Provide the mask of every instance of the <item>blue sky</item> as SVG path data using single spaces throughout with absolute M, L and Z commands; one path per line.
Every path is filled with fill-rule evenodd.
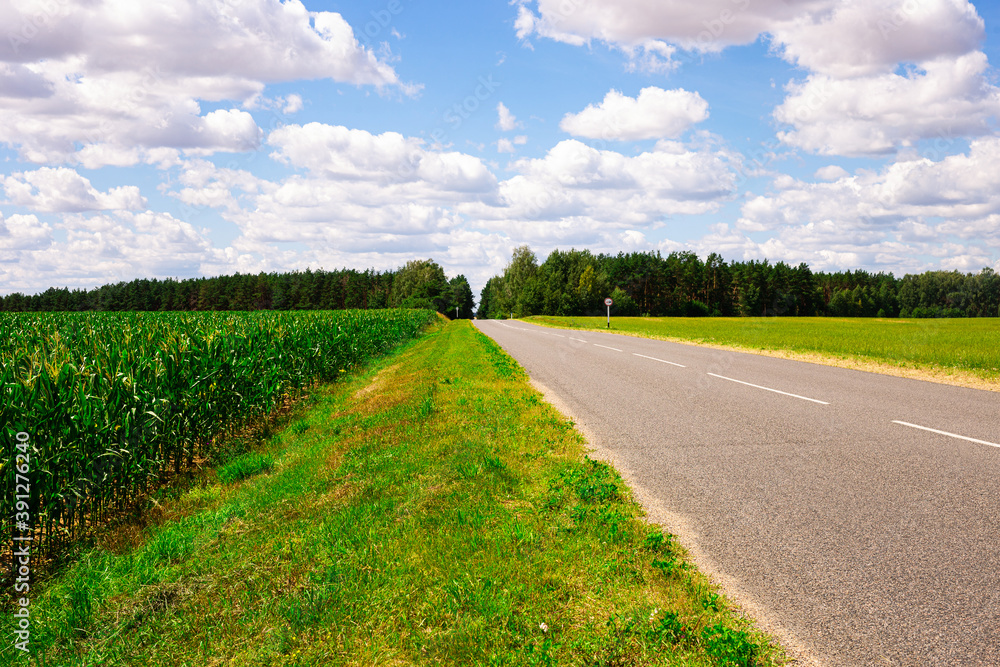
M 478 288 L 506 265 L 513 248 L 527 242 L 542 259 L 554 248 L 589 248 L 596 252 L 690 250 L 737 260 L 768 258 L 825 270 L 864 269 L 905 274 L 929 269 L 1000 270 L 1000 91 L 994 66 L 1000 34 L 1000 12 L 992 3 L 952 0 L 522 0 L 447 5 L 405 0 L 346 2 L 243 0 L 166 0 L 153 4 L 116 1 L 0 0 L 0 118 L 0 293 L 34 293 L 51 286 L 88 287 L 140 277 L 179 277 L 316 268 L 396 268 L 411 259 L 431 257 Z

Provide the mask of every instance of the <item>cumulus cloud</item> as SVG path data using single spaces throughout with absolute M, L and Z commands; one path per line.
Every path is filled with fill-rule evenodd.
M 170 193 L 189 206 L 214 208 L 241 231 L 221 259 L 208 255 L 203 264 L 220 272 L 235 270 L 228 257 L 240 258 L 241 266 L 250 265 L 248 258 L 255 258 L 264 267 L 251 270 L 290 270 L 306 266 L 394 269 L 416 256 L 432 256 L 450 271 L 463 274 L 480 285 L 503 266 L 499 259 L 510 255 L 510 240 L 500 234 L 469 229 L 454 204 L 463 197 L 489 199 L 494 196 L 495 180 L 477 195 L 446 189 L 459 182 L 443 178 L 434 170 L 421 171 L 415 162 L 384 160 L 381 168 L 369 163 L 348 171 L 343 165 L 350 155 L 340 155 L 332 169 L 320 161 L 291 149 L 307 172 L 268 182 L 242 170 L 221 168 L 206 160 L 190 160 L 183 165 L 180 180 L 183 188 Z M 271 144 L 295 143 L 292 136 L 303 129 L 272 137 Z M 363 153 L 365 136 L 355 136 L 355 148 Z M 397 178 L 399 164 L 405 165 L 406 178 Z M 305 249 L 292 249 L 289 244 L 305 244 Z M 367 135 L 375 143 L 387 137 Z M 415 141 L 410 144 L 420 150 L 420 143 Z
M 504 104 L 501 102 L 497 104 L 498 120 L 495 128 L 504 131 L 511 131 L 517 128 L 519 124 L 516 120 L 516 118 Z
M 304 172 L 271 182 L 242 170 L 221 168 L 207 160 L 189 160 L 183 165 L 179 181 L 182 187 L 169 193 L 187 205 L 214 209 L 240 229 L 240 235 L 232 244 L 233 251 L 254 256 L 281 257 L 276 248 L 289 243 L 305 243 L 316 250 L 297 257 L 327 257 L 326 266 L 332 266 L 332 256 L 350 259 L 344 266 L 357 266 L 358 257 L 384 254 L 380 264 L 392 257 L 425 253 L 439 256 L 453 247 L 452 243 L 471 244 L 492 235 L 468 231 L 456 207 L 466 201 L 488 202 L 496 199 L 497 180 L 480 159 L 460 152 L 431 150 L 422 140 L 393 133 L 376 134 L 313 122 L 304 126 L 292 125 L 274 130 L 266 140 L 275 159 Z
M 527 144 L 527 136 L 523 135 L 518 135 L 513 138 L 513 140 L 506 138 L 500 138 L 496 144 L 498 153 L 507 153 L 511 154 L 516 152 L 516 146 Z
M 768 256 L 774 259 L 797 258 L 821 269 L 849 266 L 881 266 L 898 272 L 928 268 L 918 257 L 937 257 L 939 266 L 975 271 L 991 263 L 990 257 L 1000 246 L 1000 176 L 992 167 L 1000 157 L 1000 137 L 976 139 L 967 153 L 949 156 L 941 160 L 918 159 L 897 161 L 879 172 L 863 171 L 822 183 L 811 183 L 788 177 L 776 178 L 773 193 L 749 199 L 743 206 L 735 228 L 702 239 L 706 246 L 716 242 L 733 251 L 739 246 L 756 257 Z M 754 232 L 770 232 L 769 246 L 754 243 L 746 234 Z
M 515 29 L 520 40 L 534 35 L 576 45 L 582 45 L 594 39 L 616 46 L 636 47 L 654 40 L 663 40 L 689 50 L 718 51 L 727 46 L 752 43 L 761 35 L 769 32 L 778 24 L 794 20 L 801 15 L 819 15 L 836 6 L 835 0 L 803 0 L 795 3 L 779 0 L 679 0 L 668 2 L 653 0 L 539 0 L 532 2 L 520 0 Z
M 98 215 L 90 217 L 68 217 L 64 224 L 67 234 L 67 241 L 64 246 L 65 251 L 90 258 L 92 264 L 109 268 L 119 266 L 119 270 L 137 275 L 162 275 L 171 271 L 180 271 L 189 275 L 199 272 L 206 256 L 216 252 L 205 234 L 186 222 L 177 219 L 167 213 L 146 211 L 142 212 L 124 212 L 111 215 Z
M 900 61 L 921 61 L 948 54 L 958 56 L 975 49 L 985 33 L 983 23 L 969 0 L 803 0 L 793 3 L 782 0 L 677 0 L 665 3 L 654 0 L 536 0 L 519 0 L 515 31 L 522 40 L 534 35 L 580 46 L 595 39 L 619 48 L 635 48 L 657 40 L 693 51 L 719 51 L 728 46 L 748 44 L 765 35 L 788 61 L 811 70 L 839 76 L 866 74 L 891 70 Z
M 998 270 L 1000 264 L 993 259 L 997 245 L 994 240 L 988 246 L 976 241 L 951 242 L 942 240 L 947 231 L 941 226 L 932 227 L 933 236 L 928 239 L 903 238 L 901 233 L 870 232 L 847 234 L 835 223 L 828 221 L 785 228 L 763 240 L 748 235 L 744 230 L 734 229 L 725 224 L 716 225 L 709 233 L 687 246 L 704 256 L 714 251 L 733 258 L 781 261 L 794 265 L 805 261 L 813 270 L 828 271 L 862 268 L 872 271 L 889 271 L 898 276 L 934 269 L 976 272 L 989 265 Z
M 643 249 L 647 246 L 648 242 L 645 235 L 641 232 L 636 230 L 629 230 L 619 235 L 620 243 L 625 247 L 634 250 L 639 250 Z
M 678 68 L 680 64 L 675 58 L 677 48 L 661 40 L 646 40 L 637 46 L 631 45 L 621 45 L 620 47 L 629 58 L 627 69 L 631 71 L 638 71 L 653 74 L 666 74 Z
M 259 227 L 247 220 L 243 235 L 225 248 L 214 245 L 206 232 L 166 212 L 143 211 L 95 215 L 65 214 L 52 226 L 31 215 L 0 216 L 0 277 L 5 293 L 12 291 L 36 292 L 40 285 L 63 285 L 86 288 L 141 277 L 189 277 L 226 274 L 300 270 L 304 267 L 395 269 L 416 256 L 432 256 L 452 274 L 463 273 L 475 284 L 481 284 L 501 270 L 513 247 L 511 240 L 497 233 L 484 233 L 446 225 L 427 233 L 396 233 L 387 226 L 366 236 L 335 221 L 267 220 Z M 53 239 L 53 227 L 61 231 L 62 240 Z M 307 241 L 305 249 L 287 245 Z M 388 225 L 392 214 L 387 211 L 383 221 Z M 218 179 L 203 172 L 197 178 Z M 285 215 L 289 209 L 279 208 L 278 214 Z M 393 213 L 406 213 L 406 205 Z M 413 211 L 419 225 L 420 210 Z
M 366 131 L 317 123 L 310 123 L 304 126 L 292 125 L 277 129 L 268 136 L 267 143 L 276 149 L 271 156 L 283 163 L 306 169 L 327 179 L 343 181 L 369 181 L 380 185 L 405 184 L 425 184 L 428 193 L 454 200 L 455 196 L 465 194 L 473 196 L 492 190 L 495 185 L 495 177 L 479 158 L 462 153 L 429 150 L 422 139 L 405 137 L 395 131 L 374 135 Z
M 293 114 L 299 111 L 303 108 L 303 101 L 300 95 L 296 94 L 290 94 L 284 101 L 284 105 L 281 111 L 286 114 Z
M 8 4 L 4 24 L 11 27 L 9 39 L 0 42 L 0 60 L 21 63 L 86 56 L 93 73 L 158 68 L 164 72 L 190 76 L 225 76 L 250 81 L 275 82 L 306 78 L 328 78 L 357 84 L 388 85 L 399 83 L 394 71 L 359 44 L 350 25 L 336 12 L 309 12 L 299 0 L 245 0 L 241 2 L 199 2 L 195 0 L 168 0 L 141 6 L 121 0 L 81 3 L 53 3 L 27 0 Z M 44 22 L 37 22 L 38 15 L 48 15 Z
M 655 87 L 648 87 L 641 90 L 637 98 L 630 98 L 615 90 L 610 91 L 599 105 L 590 105 L 579 113 L 566 115 L 560 123 L 560 128 L 570 134 L 594 139 L 617 140 L 634 140 L 675 137 L 708 117 L 708 103 L 698 94 L 681 89 L 665 90 Z
M 545 246 L 555 243 L 613 247 L 619 234 L 629 230 L 651 229 L 662 225 L 666 216 L 677 214 L 695 214 L 713 211 L 732 196 L 736 180 L 731 156 L 718 152 L 692 151 L 677 142 L 659 142 L 654 150 L 630 157 L 614 151 L 600 151 L 573 139 L 558 143 L 542 158 L 516 160 L 511 166 L 516 175 L 498 184 L 497 202 L 464 204 L 457 208 L 476 226 L 507 233 L 514 237 Z
M 893 71 L 900 62 L 925 62 L 945 57 L 956 58 L 976 50 L 985 34 L 984 24 L 971 3 L 966 0 L 853 0 L 833 4 L 816 13 L 805 12 L 791 19 L 775 23 L 771 31 L 772 39 L 786 60 L 810 71 L 838 78 L 847 78 L 883 74 Z
M 153 153 L 164 146 L 193 154 L 256 149 L 263 135 L 248 113 L 237 109 L 218 109 L 204 115 L 199 102 L 249 102 L 260 95 L 268 83 L 323 78 L 361 85 L 394 86 L 408 93 L 413 89 L 401 83 L 393 69 L 358 42 L 348 22 L 335 12 L 308 12 L 299 0 L 247 0 L 237 3 L 175 0 L 139 5 L 118 0 L 88 3 L 22 2 L 0 6 L 0 22 L 9 28 L 9 38 L 0 42 L 0 102 L 6 111 L 0 118 L 0 141 L 18 149 L 24 160 L 40 163 L 80 162 L 92 168 L 102 164 L 129 165 L 141 160 L 154 161 Z M 293 113 L 302 107 L 301 97 L 289 95 L 283 112 Z
M 745 230 L 735 229 L 725 224 L 715 225 L 708 234 L 689 245 L 702 256 L 714 252 L 740 260 L 767 259 L 772 262 L 783 261 L 794 266 L 805 261 L 813 270 L 834 271 L 847 267 L 874 270 L 890 270 L 900 275 L 919 272 L 927 268 L 927 262 L 919 258 L 929 246 L 918 247 L 896 241 L 889 237 L 875 233 L 849 235 L 839 232 L 835 223 L 826 222 L 806 224 L 785 229 L 762 240 L 748 236 Z
M 226 259 L 226 252 L 215 248 L 203 232 L 168 214 L 149 211 L 117 211 L 107 214 L 65 213 L 53 225 L 41 222 L 33 215 L 0 216 L 0 262 L 4 262 L 4 285 L 6 290 L 32 293 L 38 290 L 40 270 L 42 285 L 62 285 L 92 288 L 99 285 L 140 276 L 183 276 L 212 275 L 208 262 L 227 263 L 232 271 L 234 262 Z M 58 240 L 53 233 L 55 228 L 62 232 Z
M 775 53 L 809 72 L 805 80 L 789 83 L 787 100 L 774 111 L 776 120 L 791 127 L 778 134 L 789 145 L 822 154 L 856 156 L 888 154 L 926 138 L 980 136 L 992 133 L 998 114 L 998 89 L 990 83 L 985 55 L 978 50 L 986 29 L 970 0 L 804 0 L 793 4 L 782 0 L 681 0 L 667 3 L 650 0 L 581 0 L 569 3 L 558 0 L 520 0 L 516 28 L 522 40 L 534 35 L 580 46 L 596 39 L 627 53 L 634 69 L 638 53 L 658 43 L 667 70 L 676 60 L 674 48 L 697 52 L 719 51 L 728 46 L 750 43 L 760 38 L 768 39 Z
M 0 98 L 15 99 L 21 99 L 44 98 L 50 96 L 55 92 L 53 84 L 37 72 L 21 63 L 8 63 L 0 62 Z
M 15 261 L 16 257 L 11 256 L 12 251 L 33 250 L 39 250 L 47 247 L 53 242 L 52 229 L 50 225 L 41 221 L 33 214 L 26 215 L 16 214 L 5 217 L 0 211 L 0 262 Z
M 840 3 L 819 15 L 804 14 L 774 26 L 771 40 L 785 59 L 810 71 L 808 78 L 788 85 L 788 97 L 774 112 L 775 119 L 792 127 L 777 136 L 790 145 L 821 154 L 856 156 L 888 154 L 925 139 L 991 135 L 1000 112 L 1000 90 L 989 82 L 987 56 L 977 49 L 986 32 L 982 20 L 969 0 L 859 0 Z
M 543 158 L 516 160 L 510 166 L 515 176 L 500 182 L 479 158 L 456 152 L 432 150 L 421 140 L 393 133 L 375 134 L 336 126 L 310 124 L 276 129 L 267 139 L 276 160 L 305 171 L 271 183 L 243 173 L 221 169 L 207 161 L 189 161 L 181 177 L 183 188 L 172 194 L 188 203 L 213 207 L 242 231 L 232 247 L 243 253 L 266 253 L 277 244 L 306 243 L 315 248 L 333 247 L 344 253 L 438 253 L 477 242 L 515 239 L 540 243 L 573 243 L 611 249 L 625 232 L 632 243 L 646 230 L 663 224 L 666 215 L 711 212 L 732 197 L 735 186 L 734 156 L 721 152 L 695 151 L 678 142 L 660 141 L 653 150 L 631 157 L 612 151 L 598 151 L 574 140 L 561 142 Z M 497 145 L 510 150 L 527 139 L 520 136 Z
M 234 212 L 240 210 L 241 198 L 256 194 L 269 186 L 268 182 L 256 177 L 248 171 L 230 168 L 221 168 L 206 160 L 190 160 L 184 163 L 179 179 L 182 189 L 169 193 L 188 206 L 196 208 L 212 208 Z
M 841 167 L 837 165 L 829 165 L 818 169 L 815 173 L 815 177 L 818 179 L 828 181 L 835 181 L 843 178 L 849 176 L 849 173 Z
M 911 146 L 922 139 L 988 135 L 993 133 L 996 119 L 1000 116 L 1000 90 L 987 82 L 985 75 L 988 65 L 985 53 L 974 52 L 957 58 L 943 58 L 923 64 L 921 69 L 913 68 L 904 74 L 891 73 L 841 80 L 824 75 L 810 75 L 805 81 L 789 84 L 788 97 L 774 112 L 776 120 L 792 127 L 777 134 L 786 143 L 821 154 L 859 156 L 890 153 L 902 146 Z
M 145 209 L 146 203 L 137 186 L 124 186 L 113 188 L 106 192 L 99 192 L 89 181 L 74 170 L 66 168 L 41 168 L 30 172 L 18 172 L 3 178 L 2 183 L 7 199 L 6 203 L 25 207 L 42 212 L 67 212 L 129 210 Z

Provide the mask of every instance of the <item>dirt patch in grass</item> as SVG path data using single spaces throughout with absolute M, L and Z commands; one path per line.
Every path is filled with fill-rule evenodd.
M 394 364 L 383 369 L 375 375 L 369 383 L 354 393 L 354 399 L 361 399 L 368 395 L 382 390 L 386 385 L 388 380 L 399 368 L 399 364 Z

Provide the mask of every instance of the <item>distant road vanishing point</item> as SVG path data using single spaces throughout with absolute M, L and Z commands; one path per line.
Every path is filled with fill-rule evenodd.
M 655 520 L 674 532 L 738 602 L 806 659 L 825 666 L 896 665 L 1000 666 L 1000 393 L 976 390 L 775 358 L 598 332 L 551 329 L 519 321 L 477 321 L 475 325 L 508 352 L 622 472 Z

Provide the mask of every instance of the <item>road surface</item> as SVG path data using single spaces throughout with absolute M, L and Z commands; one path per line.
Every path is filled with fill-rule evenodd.
M 476 321 L 476 325 L 515 358 L 555 404 L 575 420 L 601 454 L 616 464 L 654 520 L 674 532 L 734 599 L 786 642 L 805 664 L 840 665 L 1000 666 L 1000 394 L 782 359 L 605 333 L 555 329 L 514 321 Z

